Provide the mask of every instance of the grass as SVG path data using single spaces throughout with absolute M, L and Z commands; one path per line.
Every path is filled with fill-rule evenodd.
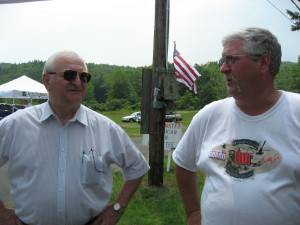
M 178 189 L 176 183 L 174 175 L 174 165 L 172 165 L 169 172 L 164 172 L 164 186 L 160 187 L 148 186 L 147 181 L 147 174 L 145 177 L 141 185 L 138 190 L 135 194 L 118 224 L 119 225 L 171 225 L 182 225 L 187 223 L 185 214 L 180 194 Z M 111 197 L 112 201 L 116 196 L 119 190 L 123 180 L 120 170 L 119 171 L 114 172 L 114 184 L 113 193 Z M 198 175 L 198 184 L 200 188 L 199 192 L 202 190 L 204 179 L 203 175 L 199 172 Z M 166 166 L 166 160 L 165 158 L 165 168 Z
M 149 186 L 147 174 L 145 176 L 143 182 L 135 194 L 118 224 L 119 225 L 170 225 L 168 224 L 177 225 L 181 225 L 187 223 L 182 201 L 177 186 L 174 174 L 174 163 L 171 161 L 170 171 L 168 172 L 164 169 L 163 179 L 164 185 L 161 187 Z M 129 123 L 121 122 L 121 118 L 132 113 L 133 112 L 125 112 L 106 112 L 102 113 L 117 123 L 127 132 L 130 137 L 143 137 L 140 133 L 140 124 L 136 123 Z M 114 183 L 113 192 L 111 198 L 112 202 L 115 199 L 122 184 L 123 180 L 122 175 L 120 171 L 114 171 Z M 178 111 L 183 117 L 182 124 L 184 133 L 187 128 L 193 116 L 195 115 L 197 111 Z M 200 194 L 204 183 L 204 175 L 199 172 L 198 177 L 199 192 Z M 167 156 L 164 159 L 164 168 L 166 168 L 167 162 Z

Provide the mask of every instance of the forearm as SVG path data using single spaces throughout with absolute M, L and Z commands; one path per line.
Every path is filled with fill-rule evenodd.
M 143 179 L 143 176 L 140 177 L 132 180 L 128 180 L 124 182 L 122 188 L 121 188 L 117 197 L 115 200 L 115 202 L 121 203 L 120 204 L 122 208 L 126 208 L 130 200 L 140 185 Z
M 1 200 L 0 198 L 0 210 L 5 209 L 6 208 L 4 204 Z
M 23 223 L 19 220 L 15 214 L 15 213 L 14 209 L 9 209 L 5 207 L 4 203 L 0 200 L 0 225 L 5 225 L 9 224 L 14 225 L 22 225 Z
M 192 214 L 198 213 L 198 211 L 200 215 L 200 204 L 198 191 L 197 178 L 197 173 L 186 170 L 176 165 L 175 166 L 175 174 L 177 183 L 181 196 L 183 200 L 184 206 L 187 216 L 188 217 Z
M 2 222 L 5 221 L 10 215 L 11 213 L 12 215 L 12 210 L 5 207 L 4 203 L 0 200 L 0 225 L 5 223 Z
M 114 202 L 118 202 L 121 206 L 123 210 L 126 208 L 130 200 L 138 188 L 142 181 L 143 177 L 144 176 L 141 177 L 136 179 L 130 180 L 124 182 L 122 188 L 121 188 L 117 197 Z M 120 219 L 122 215 L 122 213 L 117 213 L 119 212 L 114 211 L 112 203 L 105 208 L 105 209 L 99 216 L 86 224 L 87 225 L 97 225 L 102 224 L 115 225 Z

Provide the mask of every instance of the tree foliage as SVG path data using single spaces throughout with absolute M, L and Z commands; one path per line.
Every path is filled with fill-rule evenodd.
M 293 26 L 292 24 L 291 26 L 291 31 L 295 31 L 300 30 L 300 13 L 298 12 L 293 12 L 290 10 L 286 10 L 288 15 L 290 16 L 291 20 L 295 21 Z M 298 10 L 299 12 L 300 10 L 300 9 L 298 5 L 292 0 L 291 1 L 295 6 Z
M 284 90 L 288 90 L 293 92 L 300 93 L 300 55 L 298 58 L 298 62 L 296 63 L 286 62 L 281 65 L 279 73 L 276 75 L 275 84 L 276 89 Z
M 88 84 L 87 93 L 83 103 L 94 110 L 101 111 L 109 111 L 122 109 L 126 109 L 134 111 L 140 110 L 142 91 L 142 67 L 125 67 L 113 65 L 88 63 L 87 65 L 92 77 L 91 82 Z M 209 62 L 202 65 L 195 64 L 195 67 L 202 76 L 196 80 L 196 85 L 198 89 L 198 94 L 196 95 L 181 83 L 178 83 L 179 99 L 175 101 L 176 110 L 198 110 L 211 102 L 227 97 L 225 82 L 216 62 Z M 18 64 L 6 63 L 0 63 L 0 84 L 4 83 L 21 76 L 25 75 L 42 83 L 41 78 L 44 62 L 40 61 L 30 61 L 32 62 Z M 297 63 L 287 62 L 283 62 L 279 72 L 275 80 L 275 88 L 300 93 L 300 55 Z M 169 70 L 174 71 L 173 64 L 169 64 Z M 8 101 L 4 99 L 0 99 L 1 102 Z
M 291 18 L 291 20 L 295 21 L 293 26 L 292 24 L 291 26 L 291 30 L 294 31 L 300 30 L 300 13 L 298 12 L 293 12 L 289 10 L 287 10 L 287 12 Z

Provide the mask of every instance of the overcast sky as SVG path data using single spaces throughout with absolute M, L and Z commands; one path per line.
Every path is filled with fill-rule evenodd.
M 0 4 L 0 62 L 20 63 L 35 60 L 46 60 L 54 52 L 66 49 L 76 51 L 88 62 L 127 66 L 148 66 L 152 64 L 153 52 L 154 17 L 155 0 L 52 0 L 50 1 L 10 4 Z M 279 10 L 288 17 L 285 10 L 298 11 L 290 0 L 170 0 L 170 19 L 168 60 L 172 63 L 173 47 L 173 41 L 176 41 L 177 49 L 191 65 L 198 64 L 203 64 L 209 61 L 217 61 L 220 57 L 222 49 L 221 42 L 222 37 L 232 31 L 249 26 L 255 26 L 267 28 L 277 36 L 282 46 L 283 55 L 282 60 L 296 62 L 300 52 L 300 31 L 290 31 L 291 21 L 279 12 Z M 298 0 L 293 0 L 299 5 Z

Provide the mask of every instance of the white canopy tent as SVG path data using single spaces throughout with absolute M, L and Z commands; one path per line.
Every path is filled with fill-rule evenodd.
M 1 85 L 0 86 L 0 98 L 9 98 L 16 99 L 30 99 L 32 102 L 32 99 L 48 99 L 48 93 L 44 85 L 30 78 L 25 75 L 8 82 Z

